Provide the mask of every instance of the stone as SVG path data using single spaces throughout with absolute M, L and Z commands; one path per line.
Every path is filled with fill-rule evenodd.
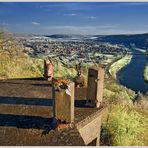
M 104 77 L 104 68 L 103 68 L 99 66 L 100 67 L 93 68 L 89 68 L 88 75 L 88 81 L 87 96 L 87 103 L 88 101 L 87 105 L 98 108 L 101 104 L 103 95 L 103 91 Z
M 64 84 L 62 83 L 58 85 L 56 82 L 56 87 L 54 83 L 53 85 L 53 90 L 52 88 L 54 102 L 53 105 L 53 109 L 54 117 L 62 122 L 68 123 L 72 123 L 74 120 L 74 84 L 73 82 L 69 82 L 66 84 Z

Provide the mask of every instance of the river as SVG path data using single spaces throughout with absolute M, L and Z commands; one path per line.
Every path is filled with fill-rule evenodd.
M 146 93 L 148 90 L 148 83 L 145 82 L 143 78 L 143 74 L 145 65 L 146 65 L 147 61 L 145 54 L 140 51 L 132 49 L 133 56 L 130 63 L 119 71 L 117 74 L 117 77 L 120 84 L 135 91 L 136 92 L 140 91 L 142 93 Z

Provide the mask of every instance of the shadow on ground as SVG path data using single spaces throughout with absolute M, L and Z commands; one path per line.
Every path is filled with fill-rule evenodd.
M 4 79 L 9 81 L 10 80 L 34 80 L 43 81 L 47 80 L 43 77 L 37 77 L 33 78 L 17 78 L 9 79 Z
M 2 114 L 0 114 L 0 126 L 8 126 L 20 128 L 29 129 L 29 128 L 42 129 L 44 130 L 43 133 L 47 133 L 51 130 L 56 128 L 58 124 L 58 121 L 54 118 L 45 118 L 37 116 L 32 116 L 18 115 Z
M 29 85 L 39 86 L 43 86 L 48 87 L 46 86 L 51 86 L 51 83 L 48 81 L 43 77 L 39 77 L 35 78 L 20 78 L 8 79 L 4 79 L 0 80 L 0 83 L 5 84 L 17 84 L 15 85 L 19 84 L 17 85 L 22 84 L 28 84 L 26 85 L 30 84 Z M 43 82 L 43 84 L 39 83 L 38 85 L 38 82 Z M 33 82 L 35 83 L 32 83 Z
M 32 98 L 18 97 L 12 97 L 4 96 L 0 96 L 0 104 L 10 104 L 25 105 L 30 105 L 45 106 L 52 106 L 53 104 L 53 100 L 51 99 L 46 99 Z
M 0 104 L 7 104 L 22 105 L 30 105 L 45 106 L 53 106 L 53 99 L 49 98 L 50 99 L 45 99 L 33 98 L 17 97 L 16 97 L 0 96 Z M 81 107 L 85 108 L 86 100 L 75 100 L 75 107 Z

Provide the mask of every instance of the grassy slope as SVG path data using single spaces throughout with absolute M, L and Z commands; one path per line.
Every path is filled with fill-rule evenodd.
M 4 55 L 0 55 L 0 79 L 17 78 L 27 78 L 38 77 L 42 77 L 44 71 L 43 68 L 43 59 L 32 58 L 27 56 L 11 58 L 11 59 L 6 55 L 2 54 Z M 73 68 L 75 67 L 68 68 L 59 61 L 55 60 L 57 61 L 54 60 L 54 66 L 55 64 L 54 71 L 54 76 L 57 77 L 66 77 L 71 79 L 75 77 L 76 75 L 77 74 L 75 69 Z
M 147 133 L 148 126 L 147 121 L 148 123 L 148 115 L 142 113 L 134 106 L 118 104 L 110 104 L 110 105 L 108 108 L 106 115 L 107 117 L 103 120 L 102 129 L 102 142 L 105 141 L 104 143 L 108 145 L 121 146 L 138 146 L 147 145 L 147 137 L 148 131 Z
M 0 79 L 16 78 L 20 78 L 35 77 L 40 77 L 42 75 L 41 71 L 42 67 L 41 63 L 43 63 L 43 61 L 42 60 L 30 58 L 26 56 L 20 57 L 15 57 L 10 59 L 8 56 L 3 54 L 4 55 L 0 55 Z

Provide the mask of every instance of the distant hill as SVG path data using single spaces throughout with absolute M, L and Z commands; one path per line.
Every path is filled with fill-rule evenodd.
M 127 35 L 85 35 L 69 34 L 59 34 L 47 35 L 43 35 L 27 34 L 19 33 L 21 34 L 14 33 L 16 34 L 13 34 L 15 38 L 20 39 L 26 38 L 30 38 L 36 36 L 45 37 L 49 37 L 51 39 L 63 41 L 91 41 L 104 42 L 108 42 L 114 44 L 124 44 L 125 46 L 134 45 L 139 48 L 148 49 L 148 33 L 143 34 Z
M 79 37 L 84 38 L 86 37 L 84 35 L 72 34 L 54 34 L 52 35 L 45 35 L 46 37 L 57 38 L 81 38 Z
M 74 34 L 56 34 L 52 35 L 45 35 L 45 37 L 49 37 L 51 39 L 62 41 L 82 41 L 86 39 L 86 36 Z
M 108 42 L 114 44 L 123 44 L 127 46 L 129 46 L 131 44 L 135 45 L 137 47 L 145 49 L 148 49 L 148 33 L 144 34 L 140 34 L 130 35 L 98 35 L 90 36 L 76 35 L 72 35 L 60 34 L 48 35 L 50 36 L 46 35 L 46 37 L 49 37 L 55 39 L 59 39 L 59 38 L 63 40 L 67 39 L 71 40 L 72 39 L 82 40 L 87 41 L 85 40 L 93 41 L 104 42 Z
M 141 48 L 148 49 L 148 32 L 147 34 L 143 34 L 127 35 L 113 35 L 103 36 L 97 35 L 99 36 L 95 35 L 97 36 L 93 36 L 98 38 L 95 38 L 96 41 L 105 42 L 109 42 L 115 44 L 123 44 L 128 46 L 130 44 L 135 44 L 135 46 Z
M 70 38 L 72 36 L 69 35 L 59 34 L 56 34 L 52 35 L 45 35 L 46 37 L 55 38 Z

